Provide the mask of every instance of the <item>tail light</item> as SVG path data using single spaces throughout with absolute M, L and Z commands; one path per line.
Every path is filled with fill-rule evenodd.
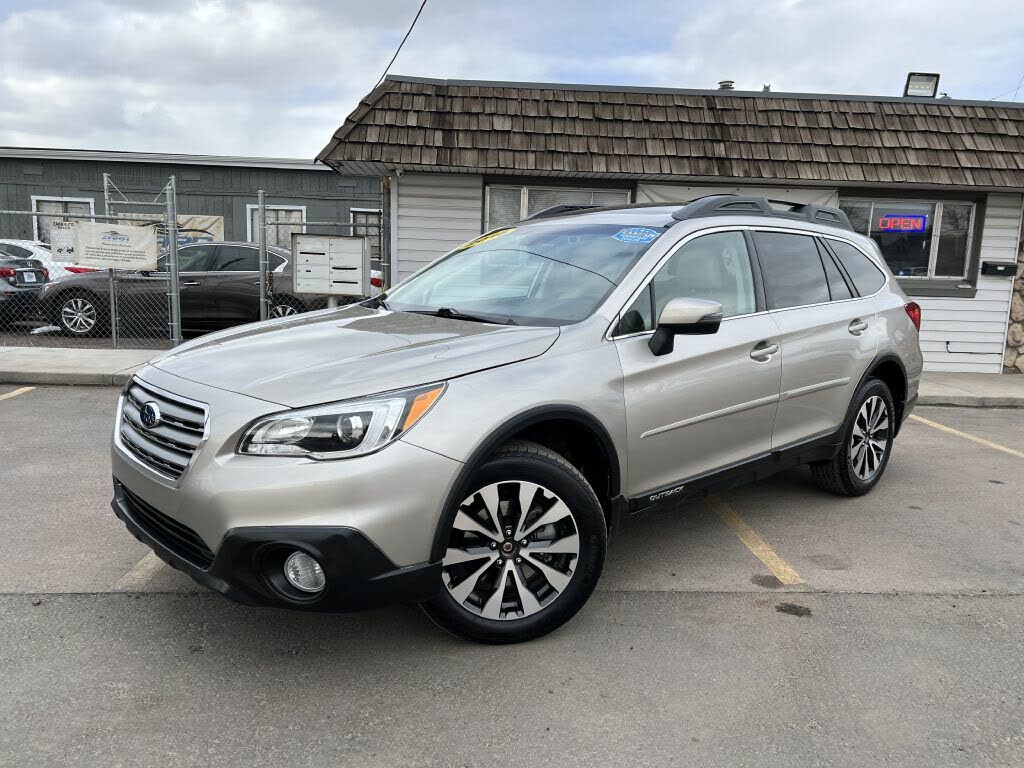
M 378 277 L 371 277 L 370 284 L 374 287 L 379 288 L 383 288 L 383 282 L 382 278 Z
M 920 331 L 922 315 L 922 311 L 920 305 L 913 301 L 905 304 L 905 310 L 910 319 L 917 330 Z
M 87 267 L 77 266 L 68 266 L 64 268 L 69 272 L 77 274 L 99 271 L 96 269 Z
M 14 269 L 9 267 L 0 267 L 0 277 L 9 278 L 13 278 L 17 275 Z

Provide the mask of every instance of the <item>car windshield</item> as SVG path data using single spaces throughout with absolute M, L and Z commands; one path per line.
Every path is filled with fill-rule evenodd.
M 493 231 L 460 247 L 417 276 L 399 286 L 384 297 L 389 308 L 398 311 L 437 312 L 470 315 L 483 319 L 527 325 L 559 325 L 576 323 L 590 316 L 640 257 L 665 230 L 661 228 L 603 223 L 587 224 L 573 218 L 567 221 L 547 222 Z

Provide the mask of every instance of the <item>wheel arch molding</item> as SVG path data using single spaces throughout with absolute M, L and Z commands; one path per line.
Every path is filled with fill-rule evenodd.
M 445 499 L 435 532 L 431 552 L 431 563 L 442 559 L 447 546 L 448 534 L 460 501 L 468 494 L 470 481 L 476 468 L 502 444 L 515 437 L 529 440 L 529 430 L 560 422 L 571 422 L 595 437 L 607 466 L 608 474 L 608 489 L 595 489 L 603 505 L 607 502 L 606 514 L 610 525 L 614 524 L 621 498 L 621 471 L 618 452 L 609 432 L 602 422 L 586 410 L 574 405 L 562 404 L 538 406 L 516 415 L 488 434 L 478 445 L 460 470 Z
M 885 352 L 876 356 L 867 367 L 856 387 L 855 393 L 859 392 L 861 388 L 869 378 L 878 378 L 888 386 L 897 412 L 893 427 L 893 436 L 898 435 L 906 408 L 906 403 L 909 379 L 906 372 L 906 368 L 899 356 L 892 352 Z M 852 414 L 857 403 L 852 400 L 848 408 L 847 421 Z

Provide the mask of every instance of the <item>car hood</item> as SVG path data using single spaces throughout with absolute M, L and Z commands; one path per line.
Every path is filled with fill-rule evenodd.
M 244 326 L 195 339 L 155 359 L 151 364 L 163 371 L 188 380 L 295 408 L 350 398 L 443 380 L 541 355 L 558 339 L 559 328 L 504 326 L 354 306 Z

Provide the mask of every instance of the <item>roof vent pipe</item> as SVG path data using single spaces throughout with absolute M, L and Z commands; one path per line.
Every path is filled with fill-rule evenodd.
M 771 92 L 771 84 L 766 83 L 763 86 L 762 92 Z
M 733 90 L 734 86 L 734 80 L 723 80 L 719 82 L 719 90 Z

